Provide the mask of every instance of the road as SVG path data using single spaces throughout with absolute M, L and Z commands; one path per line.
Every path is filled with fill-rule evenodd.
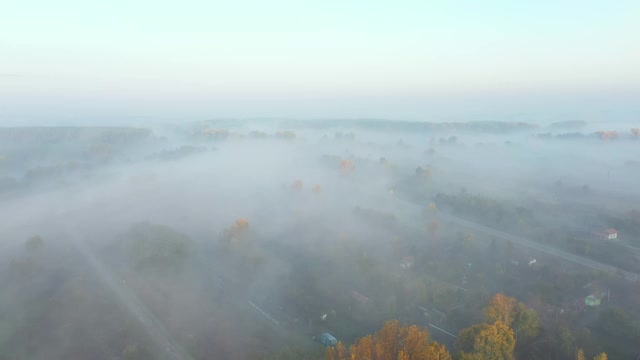
M 508 233 L 446 213 L 438 212 L 438 218 L 449 221 L 474 230 L 477 232 L 483 233 L 527 247 L 589 268 L 609 273 L 621 273 L 628 281 L 636 281 L 640 280 L 640 274 L 631 272 L 587 258 L 576 255 L 541 243 Z M 423 210 L 420 205 L 407 198 L 398 199 L 394 206 L 404 214 L 413 214 L 406 220 L 410 221 L 424 221 L 419 217 Z
M 505 240 L 551 255 L 597 270 L 609 273 L 614 273 L 618 272 L 623 274 L 626 279 L 632 281 L 639 281 L 640 275 L 635 273 L 629 272 L 613 266 L 605 264 L 586 258 L 569 253 L 565 251 L 511 234 L 454 216 L 453 215 L 440 213 L 439 218 L 444 219 L 486 234 Z

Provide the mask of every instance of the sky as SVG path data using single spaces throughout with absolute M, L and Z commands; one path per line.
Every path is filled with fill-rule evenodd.
M 288 0 L 264 1 L 149 1 L 25 0 L 3 2 L 0 14 L 0 125 L 27 122 L 102 121 L 192 119 L 227 117 L 386 118 L 406 120 L 567 119 L 584 118 L 596 121 L 617 118 L 640 118 L 640 8 L 637 0 L 435 1 L 390 1 L 328 0 L 312 2 Z

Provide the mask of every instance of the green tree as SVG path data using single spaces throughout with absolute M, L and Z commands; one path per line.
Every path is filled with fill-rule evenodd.
M 135 266 L 139 268 L 151 267 L 160 268 L 176 268 L 182 266 L 186 261 L 190 254 L 191 246 L 191 239 L 187 236 L 167 226 L 147 223 L 139 223 L 132 226 L 127 236 L 127 244 L 129 247 L 129 253 Z
M 517 341 L 519 334 L 528 338 L 534 337 L 538 334 L 539 330 L 539 320 L 537 314 L 535 310 L 527 308 L 523 303 L 518 303 L 514 318 L 513 327 L 516 337 Z
M 558 328 L 556 336 L 556 340 L 560 349 L 566 356 L 571 357 L 575 353 L 574 340 L 570 330 L 567 326 L 561 324 Z
M 38 235 L 37 235 L 30 237 L 25 243 L 25 248 L 29 254 L 35 254 L 41 251 L 41 250 L 44 246 L 44 242 L 42 238 Z

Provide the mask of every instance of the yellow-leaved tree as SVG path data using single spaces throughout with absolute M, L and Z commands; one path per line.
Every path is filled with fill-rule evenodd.
M 516 342 L 514 336 L 513 330 L 501 322 L 497 321 L 492 324 L 478 324 L 466 329 L 462 330 L 456 342 L 456 346 L 460 354 L 461 359 L 505 360 L 512 360 Z
M 603 352 L 604 353 L 601 353 L 597 355 L 592 359 L 594 360 L 606 360 L 608 359 L 607 354 Z
M 329 360 L 339 360 L 346 356 L 345 359 L 358 360 L 451 360 L 451 356 L 443 345 L 429 341 L 429 333 L 425 330 L 415 325 L 399 327 L 398 320 L 386 322 L 381 330 L 373 335 L 369 335 L 359 339 L 350 347 L 347 353 L 340 343 L 334 348 L 328 348 L 326 358 Z

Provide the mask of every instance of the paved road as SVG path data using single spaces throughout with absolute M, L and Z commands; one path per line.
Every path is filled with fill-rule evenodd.
M 511 234 L 477 223 L 449 214 L 439 212 L 438 217 L 472 229 L 478 232 L 485 233 L 500 239 L 508 240 L 520 245 L 579 264 L 590 268 L 609 273 L 613 273 L 620 272 L 628 281 L 636 281 L 640 280 L 640 274 L 635 273 L 623 270 L 617 267 L 601 263 L 591 259 L 583 257 L 543 244 L 518 236 Z M 412 214 L 408 220 L 418 221 L 423 221 L 418 214 L 422 214 L 423 208 L 409 199 L 404 198 L 399 200 L 393 205 L 404 214 Z
M 640 275 L 635 273 L 629 272 L 613 266 L 605 264 L 586 258 L 572 254 L 562 250 L 514 235 L 473 222 L 448 214 L 439 213 L 439 217 L 446 220 L 451 221 L 483 233 L 502 239 L 511 241 L 514 243 L 534 249 L 550 255 L 556 256 L 569 261 L 594 269 L 609 273 L 621 272 L 627 280 L 636 281 L 640 280 Z

